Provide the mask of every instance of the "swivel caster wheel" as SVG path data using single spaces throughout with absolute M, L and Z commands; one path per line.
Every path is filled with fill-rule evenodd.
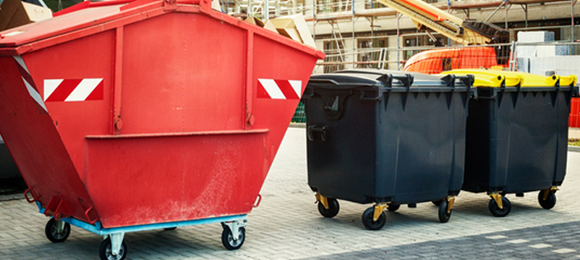
M 243 244 L 245 240 L 245 229 L 244 227 L 240 227 L 238 231 L 237 237 L 234 237 L 233 233 L 227 225 L 223 229 L 222 235 L 221 237 L 222 243 L 225 248 L 229 250 L 236 250 L 242 247 Z
M 539 192 L 538 197 L 539 204 L 545 209 L 550 209 L 554 207 L 556 203 L 556 198 L 555 191 L 549 190 L 543 190 Z
M 45 227 L 45 234 L 46 236 L 51 242 L 56 243 L 64 242 L 68 237 L 70 235 L 71 227 L 70 229 L 70 224 L 59 220 L 55 220 L 54 218 L 51 218 L 48 222 Z
M 327 218 L 332 218 L 337 215 L 340 209 L 340 208 L 339 204 L 337 200 L 332 198 L 328 198 L 327 201 L 328 205 L 328 209 L 326 209 L 322 202 L 318 202 L 318 210 L 321 215 Z
M 113 254 L 112 243 L 110 238 L 106 238 L 101 244 L 99 250 L 99 255 L 101 260 L 121 260 L 125 259 L 127 252 L 127 247 L 125 243 L 126 242 L 122 242 L 118 252 L 117 254 Z
M 375 207 L 371 207 L 364 211 L 362 215 L 362 222 L 366 229 L 371 230 L 379 230 L 383 228 L 386 222 L 386 214 L 382 211 L 379 217 L 375 222 L 373 218 L 374 217 L 374 213 Z
M 447 200 L 444 200 L 440 201 L 438 214 L 439 220 L 442 223 L 447 223 L 449 220 L 451 216 L 452 211 L 448 209 L 449 202 Z
M 500 217 L 504 217 L 508 215 L 510 213 L 511 209 L 511 204 L 509 200 L 505 197 L 502 196 L 502 204 L 503 208 L 500 208 L 494 199 L 491 199 L 489 203 L 488 208 L 490 212 L 493 216 Z

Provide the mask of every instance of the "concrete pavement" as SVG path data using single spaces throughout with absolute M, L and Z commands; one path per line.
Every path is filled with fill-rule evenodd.
M 537 192 L 527 193 L 523 198 L 507 195 L 512 204 L 512 212 L 505 218 L 492 217 L 487 208 L 489 198 L 483 193 L 462 192 L 457 199 L 450 221 L 444 224 L 438 222 L 438 208 L 430 203 L 417 204 L 417 208 L 402 207 L 396 212 L 387 212 L 387 225 L 382 230 L 370 231 L 365 229 L 360 220 L 362 212 L 369 206 L 340 201 L 340 213 L 332 219 L 324 218 L 318 213 L 314 196 L 307 184 L 305 128 L 289 128 L 261 192 L 263 198 L 260 206 L 248 215 L 247 237 L 242 249 L 230 252 L 222 247 L 220 239 L 221 226 L 217 224 L 184 227 L 171 231 L 160 230 L 130 233 L 125 236 L 129 259 L 348 259 L 358 258 L 395 259 L 399 256 L 435 259 L 449 257 L 461 259 L 480 258 L 480 252 L 487 252 L 490 258 L 528 258 L 518 252 L 532 252 L 531 258 L 570 259 L 580 259 L 580 251 L 569 251 L 580 249 L 580 232 L 577 233 L 580 217 L 580 153 L 568 152 L 567 178 L 557 194 L 557 205 L 551 210 L 542 210 L 537 201 Z M 44 227 L 48 219 L 38 212 L 38 208 L 22 199 L 0 201 L 0 259 L 98 259 L 98 250 L 102 238 L 92 233 L 74 227 L 68 240 L 59 244 L 52 243 L 45 238 Z M 471 249 L 478 245 L 493 245 L 471 250 L 463 250 L 459 255 L 429 254 L 429 248 L 438 252 L 448 251 L 463 247 L 463 243 Z M 548 255 L 533 252 L 545 252 L 533 247 L 541 244 L 551 245 Z M 444 244 L 456 245 L 443 250 L 437 248 Z M 558 239 L 572 242 L 561 247 Z M 529 241 L 517 243 L 510 241 L 519 239 Z M 487 237 L 504 236 L 495 240 Z M 551 252 L 560 249 L 567 253 Z M 508 252 L 497 248 L 514 250 Z

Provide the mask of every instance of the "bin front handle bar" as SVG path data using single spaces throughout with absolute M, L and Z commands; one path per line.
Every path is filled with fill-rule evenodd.
M 328 141 L 327 140 L 327 134 L 326 132 L 328 128 L 327 126 L 323 126 L 311 125 L 313 126 L 308 126 L 307 133 L 307 137 L 309 141 L 315 141 L 314 132 L 320 132 L 321 140 L 324 142 Z

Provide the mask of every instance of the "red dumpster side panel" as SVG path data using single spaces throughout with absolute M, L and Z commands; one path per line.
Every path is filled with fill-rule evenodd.
M 266 176 L 268 163 L 265 150 L 266 133 L 246 133 L 242 134 L 210 135 L 195 138 L 190 141 L 194 143 L 195 149 L 184 150 L 184 158 L 187 164 L 184 176 L 183 199 L 183 215 L 185 219 L 196 219 L 211 216 L 246 214 L 250 212 Z
M 264 133 L 209 133 L 178 136 L 94 138 L 87 139 L 87 188 L 102 216 L 101 220 L 102 226 L 108 228 L 124 226 L 206 218 L 210 216 L 245 214 L 250 211 L 265 176 L 264 165 Z
M 27 63 L 36 82 L 41 96 L 45 102 L 46 106 L 73 163 L 79 175 L 84 179 L 85 148 L 84 137 L 88 135 L 101 135 L 110 133 L 111 125 L 112 104 L 111 100 L 113 80 L 113 72 L 110 65 L 114 63 L 114 48 L 109 47 L 114 45 L 115 34 L 112 30 L 102 33 L 56 45 L 52 47 L 26 55 Z M 104 92 L 103 98 L 95 100 L 77 100 L 72 92 L 82 90 L 83 84 L 78 85 L 84 80 L 94 81 L 95 90 Z M 51 81 L 62 82 L 59 84 L 51 84 Z M 48 61 L 54 66 L 47 66 Z M 74 101 L 65 101 L 67 98 Z M 96 89 L 100 85 L 101 89 Z M 57 89 L 52 89 L 53 85 Z
M 180 219 L 181 185 L 183 162 L 183 158 L 176 150 L 175 143 L 176 139 L 150 138 L 138 139 L 87 139 L 87 164 L 85 185 L 98 210 L 102 213 L 101 223 L 104 227 L 109 228 L 130 225 L 156 223 L 166 221 L 175 221 Z
M 0 131 L 6 144 L 19 168 L 22 175 L 35 198 L 41 203 L 44 208 L 49 208 L 49 213 L 55 210 L 59 200 L 63 201 L 67 212 L 62 212 L 65 218 L 69 213 L 76 218 L 87 221 L 85 211 L 91 208 L 92 204 L 88 195 L 65 148 L 49 114 L 39 104 L 40 100 L 34 100 L 23 80 L 24 78 L 18 68 L 19 65 L 13 57 L 0 57 L 0 66 L 3 70 L 0 74 L 0 117 L 3 121 L 0 125 Z M 48 207 L 51 198 L 55 203 L 52 208 Z M 91 220 L 96 219 L 95 212 L 91 212 Z M 31 74 L 35 73 L 32 68 L 28 68 Z M 26 55 L 23 59 L 24 63 L 28 62 Z

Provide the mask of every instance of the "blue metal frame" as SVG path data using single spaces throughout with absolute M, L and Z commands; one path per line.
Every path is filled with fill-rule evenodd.
M 61 219 L 62 221 L 81 228 L 99 235 L 108 235 L 116 233 L 125 233 L 158 229 L 170 228 L 187 226 L 194 225 L 208 224 L 222 222 L 246 220 L 246 213 L 241 215 L 237 215 L 220 217 L 182 221 L 150 224 L 111 228 L 103 228 L 99 222 L 97 222 L 93 225 L 70 217 Z M 39 209 L 40 213 L 44 214 L 45 210 L 39 202 L 36 202 Z

